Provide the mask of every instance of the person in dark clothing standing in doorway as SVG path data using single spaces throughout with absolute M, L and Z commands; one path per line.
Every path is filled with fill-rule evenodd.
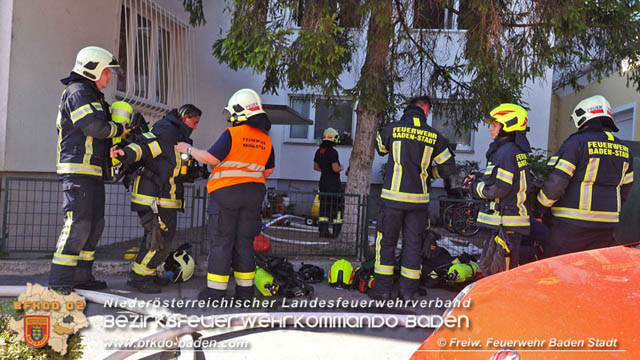
M 333 147 L 338 141 L 338 132 L 332 128 L 327 128 L 323 134 L 323 140 L 314 157 L 314 170 L 321 172 L 319 187 L 320 194 L 319 198 L 320 202 L 318 229 L 321 237 L 337 237 L 340 231 L 342 224 L 342 216 L 340 208 L 340 197 L 335 195 L 321 194 L 324 193 L 337 193 L 341 192 L 340 172 L 345 168 L 340 164 L 338 153 Z M 333 234 L 329 233 L 329 225 L 330 221 L 333 225 Z

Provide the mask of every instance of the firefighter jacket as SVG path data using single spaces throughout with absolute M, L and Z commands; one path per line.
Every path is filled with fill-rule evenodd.
M 488 200 L 478 214 L 477 221 L 481 226 L 491 228 L 498 228 L 502 226 L 504 230 L 510 230 L 525 235 L 529 235 L 530 220 L 526 203 L 526 195 L 530 177 L 527 153 L 530 149 L 527 142 L 527 148 L 523 150 L 516 144 L 513 137 L 495 139 L 487 153 L 487 166 L 481 178 L 472 184 L 472 190 L 474 197 Z
M 429 178 L 449 177 L 455 170 L 455 160 L 446 140 L 440 133 L 427 124 L 427 119 L 422 109 L 414 105 L 409 105 L 399 121 L 386 125 L 379 133 L 377 137 L 377 151 L 381 156 L 391 153 L 385 166 L 385 177 L 381 196 L 387 206 L 402 209 L 412 209 L 425 208 L 429 201 Z M 432 166 L 434 161 L 437 167 Z
M 340 164 L 338 153 L 330 142 L 325 140 L 328 144 L 323 143 L 316 152 L 314 158 L 314 162 L 318 163 L 321 170 L 321 175 L 319 183 L 319 192 L 329 192 L 336 193 L 341 192 L 342 188 L 340 177 L 340 173 L 333 172 L 332 164 L 336 163 Z
M 141 162 L 141 166 L 133 183 L 131 206 L 133 211 L 139 211 L 148 210 L 154 199 L 159 207 L 170 209 L 182 209 L 184 188 L 183 183 L 180 179 L 182 163 L 186 161 L 181 158 L 181 154 L 176 150 L 176 143 L 181 142 L 193 143 L 189 136 L 193 130 L 181 121 L 176 109 L 167 113 L 164 118 L 155 123 L 149 132 L 141 134 L 135 141 L 124 148 L 126 156 L 117 158 L 124 163 Z
M 633 185 L 633 158 L 627 146 L 606 128 L 594 128 L 586 127 L 571 135 L 561 146 L 559 150 L 549 161 L 547 165 L 552 167 L 549 178 L 543 185 L 537 199 L 540 204 L 551 209 L 553 216 L 569 221 L 578 226 L 597 228 L 615 227 L 618 222 L 620 210 Z
M 99 91 L 94 82 L 73 73 L 60 81 L 66 86 L 61 96 L 56 123 L 58 136 L 57 149 L 57 172 L 59 176 L 69 174 L 101 178 L 108 173 L 106 168 L 110 165 L 109 148 L 112 141 L 107 138 L 112 138 L 122 134 L 123 126 L 110 121 L 109 105 L 105 102 L 103 93 Z
M 272 151 L 272 143 L 269 135 L 260 129 L 247 124 L 243 124 L 226 129 L 231 137 L 231 147 L 226 157 L 217 165 L 213 169 L 208 181 L 207 188 L 208 192 L 211 193 L 218 189 L 244 183 L 248 183 L 253 182 L 265 184 L 264 172 Z

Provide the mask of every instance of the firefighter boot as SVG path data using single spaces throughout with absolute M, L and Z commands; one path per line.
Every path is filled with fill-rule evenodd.
M 374 287 L 368 291 L 367 295 L 372 299 L 377 300 L 383 300 L 385 301 L 391 299 L 391 291 L 393 282 L 393 278 L 391 275 L 387 275 L 375 274 L 375 278 Z
M 92 271 L 91 267 L 83 267 L 77 266 L 74 276 L 74 289 L 95 290 L 99 290 L 107 288 L 107 285 L 105 281 L 95 279 L 92 274 L 91 275 Z
M 161 289 L 159 285 L 155 284 L 154 280 L 155 276 L 142 276 L 132 272 L 130 272 L 127 282 L 127 285 L 143 293 L 153 294 L 157 293 L 161 293 Z
M 329 224 L 326 222 L 322 222 L 318 224 L 319 234 L 320 232 L 320 237 L 325 238 L 331 238 L 332 236 L 328 229 L 329 228 Z
M 236 299 L 245 300 L 252 300 L 254 297 L 254 286 L 236 286 L 235 291 L 235 297 Z
M 342 224 L 333 224 L 332 227 L 333 233 L 333 237 L 336 238 L 338 237 L 342 227 Z
M 221 290 L 213 289 L 207 287 L 205 288 L 199 292 L 198 296 L 198 300 L 203 301 L 210 301 L 219 300 L 223 299 L 226 292 L 226 291 Z

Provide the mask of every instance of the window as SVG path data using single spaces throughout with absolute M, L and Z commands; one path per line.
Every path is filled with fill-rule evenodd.
M 442 1 L 432 0 L 414 0 L 413 15 L 413 28 L 418 29 L 468 29 L 471 21 L 471 13 L 468 6 L 468 0 L 456 0 L 454 3 L 454 9 L 458 10 L 461 16 L 459 16 L 454 12 L 442 6 Z
M 117 78 L 117 98 L 139 106 L 162 111 L 186 102 L 194 95 L 193 87 L 192 35 L 188 25 L 154 3 L 148 0 L 123 0 L 121 9 L 118 59 L 121 65 L 121 70 Z
M 341 145 L 353 145 L 353 138 L 354 118 L 350 100 L 336 100 L 330 101 L 327 99 L 292 96 L 290 100 L 291 107 L 300 114 L 314 121 L 314 125 L 290 125 L 287 140 L 292 142 L 315 143 L 321 141 L 323 133 L 326 128 L 331 127 L 338 131 Z
M 634 139 L 635 129 L 635 102 L 630 104 L 624 105 L 617 108 L 612 111 L 615 123 L 619 130 L 615 135 L 617 137 L 623 140 L 627 140 L 631 141 Z
M 443 135 L 452 144 L 457 144 L 456 148 L 456 152 L 473 152 L 473 136 L 471 130 L 462 130 L 462 134 L 457 134 L 453 126 L 453 121 L 444 116 L 444 114 L 438 114 L 430 112 L 429 118 L 431 126 Z M 438 105 L 434 103 L 434 107 Z

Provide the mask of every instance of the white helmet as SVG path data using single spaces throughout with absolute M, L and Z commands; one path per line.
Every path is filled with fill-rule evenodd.
M 326 140 L 331 141 L 335 143 L 338 143 L 338 133 L 335 129 L 331 128 L 327 128 L 323 133 L 323 140 Z
M 240 122 L 248 120 L 252 116 L 265 113 L 263 109 L 260 97 L 253 89 L 241 89 L 234 93 L 229 100 L 228 104 L 225 108 L 231 115 L 228 121 L 233 122 Z
M 608 119 L 607 125 L 610 125 L 616 132 L 618 130 L 613 121 L 612 113 L 610 104 L 602 95 L 596 95 L 591 97 L 584 99 L 577 104 L 572 113 L 571 117 L 575 125 L 578 129 L 580 128 L 591 119 L 602 117 Z
M 115 57 L 108 51 L 102 48 L 94 46 L 90 46 L 84 48 L 78 52 L 76 59 L 75 65 L 72 71 L 92 81 L 97 81 L 105 68 L 116 68 L 120 67 Z

